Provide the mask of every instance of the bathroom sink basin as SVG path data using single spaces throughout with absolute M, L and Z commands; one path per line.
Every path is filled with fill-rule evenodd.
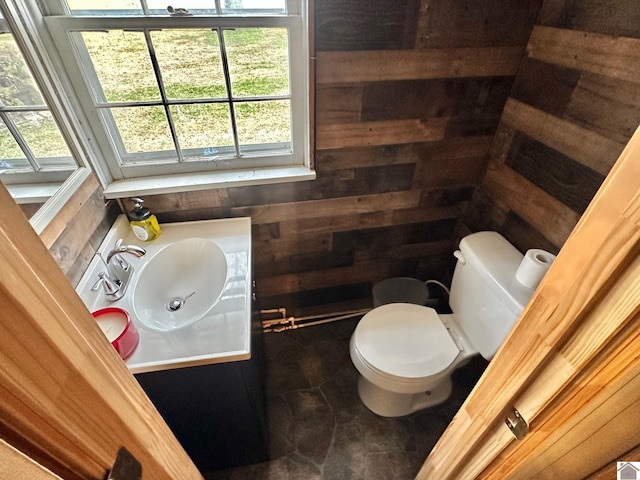
M 133 289 L 132 304 L 136 317 L 143 326 L 156 331 L 170 331 L 186 327 L 193 324 L 204 317 L 219 300 L 226 281 L 227 273 L 227 263 L 225 255 L 218 245 L 211 241 L 203 238 L 190 238 L 175 242 L 162 249 L 147 262 L 141 270 Z

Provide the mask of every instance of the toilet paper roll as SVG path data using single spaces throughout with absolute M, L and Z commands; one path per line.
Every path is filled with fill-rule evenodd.
M 526 253 L 516 272 L 516 280 L 527 288 L 535 289 L 557 256 L 540 249 L 529 249 Z

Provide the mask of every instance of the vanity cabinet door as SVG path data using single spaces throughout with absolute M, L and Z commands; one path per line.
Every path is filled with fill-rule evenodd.
M 165 420 L 185 450 L 202 473 L 224 468 L 261 462 L 268 459 L 267 439 L 257 361 L 251 360 L 138 374 L 136 378 Z

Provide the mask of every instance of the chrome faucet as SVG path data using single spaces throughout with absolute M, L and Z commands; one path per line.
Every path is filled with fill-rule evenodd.
M 118 239 L 113 249 L 106 255 L 106 259 L 102 259 L 101 254 L 97 254 L 103 261 L 106 267 L 107 272 L 100 272 L 98 281 L 93 286 L 91 290 L 95 291 L 102 285 L 107 300 L 114 301 L 121 299 L 125 292 L 134 269 L 120 254 L 128 253 L 140 258 L 146 254 L 146 250 L 136 245 L 122 245 L 122 239 Z

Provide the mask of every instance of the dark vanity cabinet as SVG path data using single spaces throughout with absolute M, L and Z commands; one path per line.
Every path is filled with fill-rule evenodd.
M 264 380 L 261 326 L 258 314 L 254 312 L 252 324 L 252 344 L 251 359 L 247 360 L 136 374 L 137 379 L 190 457 L 203 474 L 218 469 L 261 462 L 268 460 L 268 441 L 264 405 Z

